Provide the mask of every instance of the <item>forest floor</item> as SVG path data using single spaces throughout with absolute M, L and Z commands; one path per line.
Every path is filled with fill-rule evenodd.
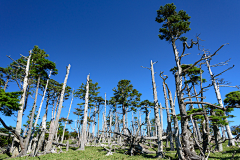
M 154 158 L 155 154 L 142 155 L 138 155 L 132 156 L 126 155 L 123 153 L 127 150 L 121 149 L 123 150 L 116 150 L 116 152 L 109 156 L 105 156 L 107 152 L 104 148 L 100 147 L 93 147 L 87 146 L 86 148 L 85 146 L 85 151 L 78 151 L 77 148 L 72 148 L 70 147 L 68 152 L 67 153 L 65 147 L 62 148 L 63 152 L 64 153 L 57 154 L 59 153 L 49 154 L 44 155 L 37 157 L 30 157 L 10 158 L 8 155 L 4 154 L 0 154 L 0 160 L 8 159 L 15 160 L 38 160 L 36 159 L 45 160 L 76 160 L 81 159 L 96 160 L 107 159 L 105 160 L 119 159 L 123 160 L 127 159 L 132 160 L 156 159 L 158 158 Z M 238 147 L 227 147 L 227 142 L 223 144 L 224 151 L 223 152 L 219 152 L 211 153 L 209 157 L 209 160 L 231 160 L 231 159 L 234 152 L 235 150 L 236 152 L 233 159 L 236 160 L 240 160 L 240 148 Z M 176 160 L 179 158 L 175 157 L 177 151 L 169 151 L 170 148 L 166 148 L 165 153 L 165 159 L 169 159 Z

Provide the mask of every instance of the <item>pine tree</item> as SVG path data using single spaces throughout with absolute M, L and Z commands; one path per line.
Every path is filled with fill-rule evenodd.
M 115 98 L 117 103 L 120 105 L 122 105 L 118 107 L 122 109 L 123 119 L 123 127 L 125 135 L 126 133 L 126 129 L 125 131 L 126 126 L 125 124 L 126 120 L 125 115 L 126 117 L 126 113 L 132 111 L 136 111 L 136 108 L 139 107 L 140 98 L 142 94 L 138 91 L 135 89 L 133 89 L 133 85 L 129 83 L 132 81 L 128 80 L 121 80 L 118 82 L 117 89 L 115 87 L 113 90 L 114 94 L 114 98 Z

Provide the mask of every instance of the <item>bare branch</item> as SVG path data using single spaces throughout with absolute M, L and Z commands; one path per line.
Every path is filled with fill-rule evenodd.
M 219 109 L 226 110 L 226 109 L 220 106 L 215 105 L 211 103 L 206 102 L 202 102 L 190 101 L 192 102 L 188 101 L 183 103 L 186 105 L 187 104 L 205 104 Z M 231 107 L 234 108 L 236 107 Z
M 152 70 L 150 68 L 141 66 L 142 68 L 146 68 L 150 70 Z
M 213 79 L 218 76 L 231 69 L 235 66 L 233 65 L 234 66 L 230 67 L 222 72 L 218 74 L 215 76 L 213 76 Z
M 22 55 L 23 54 L 20 54 L 23 58 L 28 59 L 27 57 Z
M 203 58 L 205 56 L 205 54 L 203 55 L 202 56 L 201 59 L 200 59 L 194 63 L 194 64 L 187 68 L 182 71 L 183 74 L 185 72 L 197 65 L 199 62 L 203 60 L 208 59 L 214 56 L 214 55 L 216 55 L 217 52 L 224 46 L 227 44 L 224 44 L 222 46 L 220 46 L 220 48 L 217 51 L 216 50 L 215 53 L 204 58 Z M 227 43 L 228 44 L 228 43 Z
M 219 66 L 228 65 L 228 62 L 229 62 L 231 58 L 227 60 L 228 61 L 218 63 L 219 64 L 211 65 L 209 66 L 211 67 L 215 67 Z
M 13 59 L 10 56 L 6 55 L 9 58 L 20 66 L 17 66 L 25 70 L 25 68 L 23 68 L 22 66 L 26 66 L 26 65 L 21 64 L 16 61 Z M 22 66 L 21 66 L 22 65 Z
M 0 121 L 5 128 L 9 131 L 12 132 L 19 141 L 20 143 L 21 149 L 24 149 L 23 138 L 14 130 L 10 127 L 9 128 L 1 118 L 0 116 Z

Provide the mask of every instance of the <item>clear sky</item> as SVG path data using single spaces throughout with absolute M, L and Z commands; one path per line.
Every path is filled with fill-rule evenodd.
M 161 25 L 154 20 L 157 15 L 156 11 L 162 5 L 173 2 L 177 6 L 177 10 L 185 10 L 191 17 L 191 29 L 186 35 L 189 39 L 195 39 L 196 34 L 201 34 L 200 38 L 204 40 L 200 44 L 213 53 L 223 44 L 228 43 L 212 60 L 211 65 L 231 59 L 228 66 L 212 68 L 213 73 L 217 74 L 231 66 L 236 65 L 233 69 L 220 76 L 234 85 L 239 85 L 239 61 L 240 57 L 239 52 L 239 32 L 240 24 L 239 20 L 240 10 L 240 1 L 236 0 L 226 1 L 227 0 L 195 1 L 185 0 L 179 1 L 153 0 L 149 1 L 141 0 L 123 0 L 119 1 L 113 0 L 93 0 L 89 1 L 79 0 L 64 1 L 54 0 L 49 1 L 43 0 L 29 1 L 31 0 L 20 1 L 14 0 L 0 1 L 0 51 L 1 67 L 5 67 L 12 62 L 6 55 L 11 55 L 12 58 L 16 59 L 20 58 L 20 54 L 27 56 L 29 51 L 35 45 L 44 50 L 50 55 L 49 59 L 55 62 L 60 73 L 52 78 L 63 84 L 66 71 L 66 65 L 71 64 L 70 74 L 67 85 L 75 89 L 77 89 L 82 83 L 86 83 L 86 78 L 89 73 L 92 80 L 99 83 L 101 95 L 102 97 L 106 91 L 108 100 L 113 94 L 112 89 L 117 86 L 118 81 L 125 79 L 131 80 L 132 85 L 142 94 L 141 100 L 148 99 L 153 102 L 152 85 L 150 71 L 139 66 L 150 67 L 150 60 L 159 62 L 154 65 L 159 102 L 165 107 L 162 85 L 162 80 L 159 76 L 160 70 L 169 76 L 167 82 L 172 92 L 175 93 L 175 83 L 173 75 L 168 71 L 175 66 L 174 54 L 170 43 L 163 41 L 158 38 L 158 31 Z M 197 46 L 192 49 L 186 51 L 192 55 L 184 57 L 182 63 L 189 64 L 194 62 L 200 58 Z M 213 89 L 209 89 L 205 94 L 207 102 L 217 103 L 215 93 Z M 9 125 L 16 126 L 16 117 L 7 117 L 0 115 Z M 233 114 L 238 117 L 233 118 L 230 125 L 238 125 L 240 110 L 236 108 Z M 238 90 L 235 88 L 228 88 L 220 88 L 223 100 L 227 93 Z M 80 100 L 74 99 L 70 118 L 75 120 L 76 116 L 72 113 L 77 106 Z M 66 117 L 70 100 L 64 102 L 63 106 L 68 106 L 62 110 L 61 117 Z M 15 83 L 11 83 L 8 91 L 17 91 L 18 89 Z M 210 77 L 204 65 L 204 76 L 210 84 Z M 166 128 L 166 114 L 164 110 L 164 128 Z M 23 124 L 27 121 L 26 116 L 28 113 L 24 115 Z M 39 96 L 37 105 L 39 106 L 41 98 Z M 180 53 L 182 44 L 178 43 Z M 177 113 L 179 113 L 178 107 L 176 107 Z M 31 109 L 29 105 L 27 112 Z M 153 117 L 153 110 L 150 115 Z M 131 113 L 129 117 L 131 121 Z

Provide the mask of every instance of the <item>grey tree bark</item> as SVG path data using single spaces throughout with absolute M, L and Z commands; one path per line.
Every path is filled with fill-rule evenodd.
M 60 102 L 59 104 L 57 116 L 54 122 L 54 126 L 53 133 L 49 133 L 49 138 L 50 138 L 48 143 L 46 147 L 46 151 L 49 151 L 51 149 L 54 136 L 57 131 L 56 131 L 58 124 L 58 123 L 60 116 L 62 108 L 63 100 L 66 86 L 69 73 L 69 71 L 71 66 L 69 63 L 67 70 L 67 71 L 64 82 L 63 87 L 61 93 Z
M 21 105 L 19 106 L 20 110 L 18 112 L 16 128 L 16 132 L 20 135 L 22 122 L 23 110 L 24 105 L 25 101 L 26 90 L 28 85 L 28 80 L 29 70 L 30 62 L 32 51 L 31 49 L 29 52 L 29 56 L 27 62 L 26 68 L 25 71 L 25 75 L 23 85 L 23 90 L 22 88 L 23 93 L 21 97 L 20 103 Z M 16 157 L 19 153 L 19 140 L 16 138 L 14 138 L 14 142 L 13 142 L 15 147 L 14 147 L 12 155 L 12 157 Z
M 70 112 L 73 100 L 73 98 L 74 88 L 72 91 L 72 97 L 70 105 L 69 110 L 67 117 L 67 121 L 68 119 Z M 65 123 L 62 136 L 61 139 L 61 143 L 63 143 L 63 142 L 65 131 L 66 126 L 67 122 L 65 122 Z
M 97 107 L 95 103 L 94 116 L 93 125 L 92 129 L 93 137 L 95 137 L 95 131 L 96 121 Z
M 174 100 L 173 100 L 171 91 L 168 86 L 166 82 L 165 81 L 165 85 L 168 91 L 168 95 L 171 109 L 171 113 L 173 117 L 174 127 L 174 134 L 176 147 L 179 158 L 182 157 L 183 157 L 183 152 L 181 143 L 180 138 L 180 134 L 179 130 L 178 121 L 175 111 L 175 103 L 176 93 L 178 92 L 175 92 Z
M 156 127 L 157 133 L 157 142 L 158 146 L 157 157 L 161 157 L 162 159 L 163 155 L 163 147 L 162 134 L 162 130 L 159 117 L 159 111 L 158 102 L 157 93 L 155 80 L 154 73 L 155 75 L 153 65 L 152 59 L 150 64 L 151 66 L 151 70 L 152 84 L 153 88 L 154 102 L 155 106 L 154 107 L 155 121 L 157 128 Z
M 219 103 L 221 107 L 225 107 L 223 105 L 221 96 L 219 88 L 216 83 L 214 76 L 212 73 L 208 59 L 206 59 L 206 61 L 210 76 L 211 76 L 212 83 L 214 87 L 215 92 L 218 102 Z M 231 130 L 229 126 L 229 125 L 224 126 L 226 127 L 227 134 L 229 139 L 229 146 L 235 146 L 235 142 L 231 132 Z M 224 118 L 224 119 L 228 124 L 228 122 L 227 118 Z M 226 116 L 226 114 L 224 111 L 224 116 Z M 206 58 L 206 54 L 205 53 L 205 58 Z
M 40 80 L 40 76 L 38 76 L 37 87 L 36 86 L 35 97 L 34 102 L 32 110 L 31 118 L 28 131 L 27 137 L 25 139 L 24 144 L 24 148 L 21 152 L 20 155 L 26 155 L 27 153 L 28 146 L 30 137 L 31 136 L 32 128 L 34 117 L 36 106 L 37 99 L 39 86 Z
M 166 78 L 165 80 L 161 75 L 161 77 L 163 80 L 163 89 L 165 101 L 166 110 L 167 114 L 167 126 L 168 138 L 170 142 L 170 145 L 171 151 L 174 151 L 174 148 L 173 137 L 171 123 L 172 122 L 171 119 L 169 110 L 168 99 L 166 89 L 165 82 Z
M 90 74 L 87 77 L 86 89 L 85 102 L 84 111 L 84 115 L 82 127 L 81 140 L 80 144 L 80 148 L 77 150 L 85 150 L 86 137 L 87 117 L 88 108 L 89 94 L 89 88 Z

